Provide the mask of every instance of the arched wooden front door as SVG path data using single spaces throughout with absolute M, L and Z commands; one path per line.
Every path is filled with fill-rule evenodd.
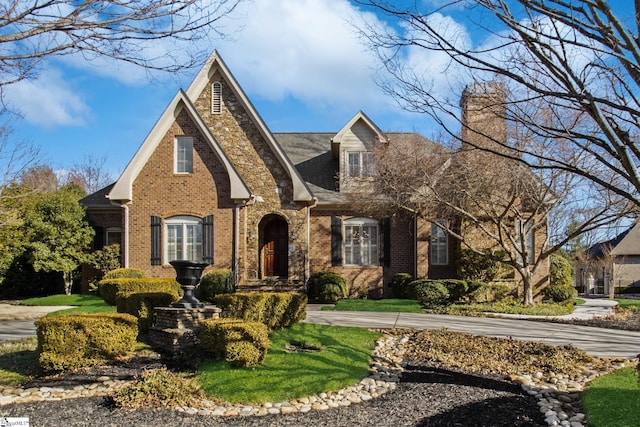
M 288 277 L 288 224 L 282 217 L 275 216 L 264 219 L 262 253 L 263 277 Z

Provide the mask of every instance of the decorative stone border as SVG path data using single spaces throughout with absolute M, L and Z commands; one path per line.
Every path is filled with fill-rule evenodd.
M 210 400 L 203 400 L 198 407 L 176 407 L 177 411 L 193 414 L 217 416 L 262 416 L 273 414 L 305 413 L 314 410 L 326 410 L 368 401 L 395 389 L 403 372 L 403 361 L 409 336 L 389 334 L 383 336 L 376 342 L 370 367 L 370 375 L 355 385 L 340 390 L 292 400 L 274 403 L 270 402 L 257 406 L 227 403 L 220 404 Z M 571 378 L 564 374 L 551 372 L 547 373 L 538 372 L 532 375 L 513 375 L 508 379 L 518 384 L 530 395 L 535 396 L 549 426 L 584 427 L 585 415 L 580 410 L 580 393 L 588 382 L 599 376 L 628 365 L 628 360 L 614 360 L 602 369 L 597 369 L 592 366 L 586 366 L 578 376 Z M 131 381 L 113 380 L 108 377 L 99 377 L 96 383 L 76 386 L 71 389 L 45 387 L 28 389 L 12 388 L 0 388 L 0 406 L 12 403 L 22 403 L 45 400 L 54 400 L 109 395 L 131 383 Z

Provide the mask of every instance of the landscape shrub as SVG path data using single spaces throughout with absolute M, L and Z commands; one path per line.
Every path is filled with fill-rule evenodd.
M 578 295 L 578 291 L 571 286 L 561 285 L 549 285 L 542 290 L 544 297 L 558 303 L 569 302 L 574 302 Z
M 568 260 L 564 257 L 558 254 L 554 254 L 550 256 L 550 267 L 549 282 L 551 286 L 572 287 L 572 269 Z
M 449 279 L 442 279 L 437 281 L 442 284 L 447 290 L 449 294 L 448 301 L 452 303 L 457 302 L 463 299 L 467 295 L 468 291 L 468 286 L 467 282 L 463 280 Z
M 201 323 L 199 334 L 200 343 L 204 351 L 211 354 L 214 358 L 227 361 L 233 367 L 246 367 L 261 363 L 266 356 L 269 343 L 268 336 L 269 330 L 267 326 L 259 322 L 248 322 L 237 319 L 207 319 Z
M 301 321 L 306 317 L 307 298 L 305 294 L 280 292 L 274 293 L 247 293 L 219 294 L 214 299 L 214 303 L 222 310 L 221 317 L 239 319 L 250 322 L 259 322 L 265 324 L 271 330 L 283 329 Z
M 456 266 L 459 279 L 470 281 L 475 281 L 490 282 L 499 278 L 504 268 L 502 263 L 491 258 L 494 253 L 491 249 L 485 249 L 483 254 L 478 253 L 469 249 L 460 250 Z M 499 255 L 499 253 L 494 254 Z
M 146 278 L 145 273 L 141 270 L 134 268 L 118 268 L 113 270 L 112 270 L 105 273 L 103 279 L 129 278 Z
M 349 295 L 349 288 L 347 280 L 342 276 L 334 272 L 321 271 L 311 274 L 307 282 L 307 291 L 309 299 L 319 302 L 334 303 L 340 299 L 345 298 Z
M 180 299 L 177 291 L 173 292 L 118 292 L 116 295 L 116 302 L 117 312 L 130 314 L 138 318 L 138 327 L 140 332 L 145 333 L 152 326 L 153 318 L 153 309 L 157 307 L 168 307 L 172 304 Z
M 486 283 L 478 281 L 472 281 L 468 283 L 469 287 L 467 297 L 470 303 L 486 303 L 499 302 L 503 300 L 508 296 L 510 289 L 508 285 L 500 283 Z
M 204 394 L 197 380 L 193 378 L 189 378 L 170 372 L 166 368 L 144 371 L 136 381 L 117 391 L 113 397 L 113 400 L 116 406 L 128 409 L 136 409 L 147 408 L 157 406 L 174 408 L 178 406 L 193 406 Z
M 206 273 L 202 278 L 199 287 L 200 297 L 202 300 L 211 302 L 216 295 L 232 293 L 235 291 L 233 283 L 231 270 L 216 270 Z
M 116 306 L 116 294 L 120 292 L 165 292 L 172 293 L 177 292 L 181 298 L 184 292 L 178 283 L 174 278 L 115 278 L 113 279 L 103 279 L 98 284 L 99 294 L 108 304 Z
M 138 332 L 137 319 L 129 314 L 111 313 L 65 315 L 54 317 L 44 317 L 36 321 L 38 343 L 37 351 L 41 368 L 47 373 L 73 370 L 82 367 L 99 365 L 129 355 L 135 348 Z
M 413 279 L 412 275 L 407 273 L 398 273 L 393 276 L 390 284 L 392 292 L 392 296 L 395 298 L 405 299 L 409 299 L 407 286 Z
M 446 287 L 441 282 L 427 279 L 420 279 L 412 282 L 411 284 L 416 288 L 417 300 L 423 307 L 428 308 L 446 304 L 449 298 L 449 293 Z

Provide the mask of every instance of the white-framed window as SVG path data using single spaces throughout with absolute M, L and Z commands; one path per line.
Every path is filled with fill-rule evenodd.
M 344 221 L 344 261 L 345 265 L 377 265 L 379 262 L 379 233 L 378 222 L 374 220 L 365 218 L 352 218 Z
M 105 229 L 105 247 L 113 244 L 117 244 L 122 246 L 122 229 L 118 227 L 110 227 Z
M 446 230 L 448 227 L 448 221 L 444 219 L 439 219 L 431 224 L 430 255 L 430 264 L 435 265 L 447 265 L 448 263 L 449 243 L 448 234 Z
M 175 138 L 175 151 L 174 155 L 175 161 L 175 172 L 181 174 L 186 174 L 193 173 L 193 137 L 180 136 Z
M 373 177 L 374 162 L 373 153 L 364 151 L 353 151 L 346 153 L 347 172 L 347 176 L 353 178 L 366 178 Z
M 203 243 L 202 222 L 200 218 L 188 216 L 178 216 L 169 218 L 165 220 L 165 261 L 182 260 L 203 261 L 202 245 Z
M 222 82 L 214 82 L 212 85 L 211 94 L 212 98 L 211 103 L 211 114 L 220 114 L 222 111 Z
M 517 227 L 516 233 L 517 235 L 517 240 L 519 244 L 522 245 L 523 238 L 522 235 L 524 233 L 524 250 L 526 251 L 527 263 L 530 265 L 534 263 L 535 257 L 535 232 L 530 222 L 518 221 L 516 225 Z M 519 253 L 523 250 L 523 245 L 518 248 Z

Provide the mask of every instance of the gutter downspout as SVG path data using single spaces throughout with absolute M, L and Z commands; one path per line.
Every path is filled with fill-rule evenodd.
M 312 198 L 312 203 L 307 206 L 307 216 L 306 221 L 307 225 L 306 248 L 306 253 L 304 265 L 304 285 L 305 291 L 307 291 L 306 286 L 307 281 L 310 276 L 310 255 L 311 245 L 310 240 L 311 234 L 310 225 L 311 209 L 317 206 L 318 201 L 317 197 Z
M 123 236 L 124 244 L 121 248 L 123 255 L 122 263 L 124 268 L 129 268 L 129 207 L 127 203 L 115 202 L 110 200 L 110 203 L 115 206 L 121 207 L 123 210 Z

